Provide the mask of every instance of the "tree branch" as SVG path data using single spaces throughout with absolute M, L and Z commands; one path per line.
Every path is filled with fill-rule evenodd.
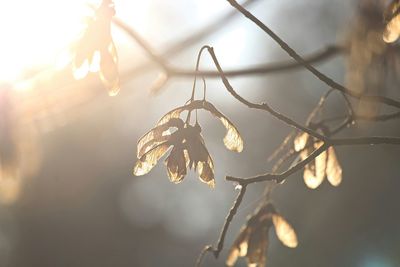
M 297 69 L 303 67 L 303 65 L 297 62 L 289 61 L 281 61 L 283 62 L 268 63 L 257 66 L 234 70 L 228 70 L 224 71 L 225 76 L 231 77 L 254 75 L 267 74 Z M 337 45 L 329 45 L 323 49 L 315 52 L 304 58 L 310 64 L 319 63 L 328 59 L 334 56 L 341 54 L 344 50 L 344 48 Z M 205 71 L 196 71 L 181 69 L 170 67 L 169 71 L 170 75 L 177 76 L 189 76 L 200 75 L 205 77 L 214 78 L 219 78 L 220 74 L 218 71 L 205 70 Z
M 225 86 L 229 93 L 239 101 L 250 108 L 262 110 L 267 112 L 279 120 L 299 130 L 303 131 L 316 138 L 324 141 L 325 137 L 322 135 L 311 129 L 301 125 L 289 118 L 273 109 L 266 103 L 259 104 L 253 103 L 245 99 L 236 92 L 230 84 L 224 72 L 221 67 L 212 47 L 206 46 L 211 56 L 223 82 Z
M 214 247 L 210 245 L 205 246 L 198 258 L 196 264 L 197 267 L 201 265 L 202 260 L 206 253 L 210 251 L 214 253 L 215 258 L 218 258 L 221 251 L 222 251 L 226 234 L 230 224 L 232 221 L 243 199 L 246 192 L 246 185 L 243 185 L 240 190 L 238 195 L 226 218 L 220 234 L 219 238 L 217 242 L 216 248 L 212 248 Z
M 279 174 L 268 173 L 247 178 L 241 178 L 229 176 L 225 177 L 227 181 L 236 182 L 242 185 L 247 185 L 252 183 L 268 181 L 274 180 L 279 183 L 286 179 L 289 176 L 295 173 L 300 170 L 331 146 L 341 146 L 364 145 L 381 145 L 383 144 L 400 145 L 400 137 L 360 137 L 358 138 L 349 138 L 333 139 L 329 139 L 320 147 L 312 152 L 308 157 L 301 161 L 291 168 L 284 172 Z
M 355 98 L 363 100 L 369 102 L 376 102 L 383 103 L 389 106 L 400 108 L 400 102 L 383 96 L 365 96 L 360 93 L 356 93 L 352 91 L 340 84 L 336 82 L 315 68 L 303 58 L 292 48 L 268 27 L 252 14 L 242 6 L 234 0 L 227 0 L 230 4 L 246 17 L 254 23 L 261 29 L 271 37 L 275 42 L 279 44 L 282 49 L 291 57 L 309 71 L 320 80 L 329 86 L 346 94 Z

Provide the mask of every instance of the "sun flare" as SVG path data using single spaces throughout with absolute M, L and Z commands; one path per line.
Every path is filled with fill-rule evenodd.
M 11 1 L 3 1 L 0 13 L 0 20 L 2 39 L 0 54 L 0 81 L 7 81 L 11 82 L 16 80 L 25 73 L 49 66 L 54 66 L 58 57 L 67 49 L 69 44 L 73 41 L 82 29 L 83 19 L 89 12 L 87 3 L 96 4 L 96 1 L 68 0 L 70 1 L 38 0 L 34 1 L 26 0 L 15 0 Z

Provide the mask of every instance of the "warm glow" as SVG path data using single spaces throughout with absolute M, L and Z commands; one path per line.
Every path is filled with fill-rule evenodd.
M 68 47 L 81 31 L 83 23 L 83 19 L 88 13 L 87 1 L 77 0 L 60 1 L 54 0 L 15 0 L 11 1 L 3 1 L 0 13 L 0 20 L 2 39 L 0 54 L 0 81 L 13 81 L 17 79 L 25 72 L 37 68 L 49 66 L 55 66 L 58 57 L 63 54 Z M 95 0 L 89 3 L 96 4 Z
M 291 225 L 281 216 L 277 214 L 274 214 L 272 218 L 275 228 L 276 233 L 279 239 L 284 245 L 288 247 L 293 248 L 297 247 L 298 243 L 297 237 L 296 233 Z

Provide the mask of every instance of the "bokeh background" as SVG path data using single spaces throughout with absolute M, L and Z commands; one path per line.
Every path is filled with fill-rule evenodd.
M 172 78 L 158 94 L 152 95 L 149 90 L 160 73 L 157 65 L 150 63 L 142 49 L 122 31 L 114 26 L 113 35 L 119 52 L 121 73 L 148 64 L 124 80 L 120 94 L 110 98 L 95 77 L 89 77 L 91 82 L 71 82 L 64 86 L 63 75 L 35 80 L 35 90 L 17 90 L 21 105 L 28 102 L 35 108 L 25 114 L 27 120 L 33 122 L 41 163 L 35 174 L 23 177 L 18 197 L 0 205 L 0 266 L 20 267 L 155 266 L 193 266 L 200 251 L 204 245 L 216 242 L 225 217 L 237 193 L 233 184 L 224 181 L 225 175 L 248 176 L 270 171 L 272 164 L 266 160 L 291 129 L 265 113 L 248 109 L 228 94 L 219 79 L 207 79 L 208 99 L 235 123 L 245 140 L 245 150 L 239 154 L 228 151 L 223 145 L 224 128 L 207 114 L 200 113 L 200 120 L 207 145 L 216 165 L 216 188 L 212 191 L 191 172 L 179 186 L 169 183 L 163 163 L 159 164 L 146 176 L 134 177 L 131 171 L 136 158 L 136 142 L 163 114 L 185 102 L 190 96 L 192 78 Z M 389 267 L 400 266 L 400 234 L 399 195 L 400 181 L 399 148 L 391 146 L 337 147 L 337 153 L 344 172 L 343 184 L 336 189 L 325 182 L 316 191 L 306 188 L 300 173 L 293 175 L 272 194 L 273 202 L 295 228 L 299 238 L 299 248 L 289 249 L 280 244 L 272 231 L 268 255 L 268 266 L 324 266 Z M 1 45 L 1 61 L 14 64 L 15 71 L 2 65 L 3 80 L 20 81 L 46 71 L 72 38 L 84 1 L 19 1 L 8 1 L 0 12 L 3 39 Z M 248 8 L 301 54 L 306 55 L 332 44 L 346 42 L 357 19 L 360 0 L 256 0 Z M 164 51 L 178 40 L 195 32 L 231 11 L 232 7 L 225 0 L 155 0 L 141 1 L 115 0 L 117 16 L 135 29 L 158 53 Z M 265 34 L 240 14 L 221 24 L 210 34 L 167 59 L 170 65 L 193 70 L 198 50 L 204 43 L 213 46 L 223 68 L 232 69 L 288 59 L 287 55 Z M 230 83 L 246 98 L 259 102 L 266 101 L 274 108 L 300 122 L 305 122 L 307 115 L 328 88 L 309 73 L 301 69 L 274 74 L 232 78 Z M 204 266 L 224 266 L 226 252 L 246 218 L 256 207 L 263 189 L 263 184 L 250 185 L 244 201 L 228 232 L 224 250 L 217 261 L 210 254 L 205 258 Z M 389 122 L 356 124 L 339 136 L 391 135 L 400 136 L 398 120 Z M 346 56 L 339 56 L 317 65 L 319 69 L 343 84 L 346 79 Z M 326 114 L 339 115 L 344 113 L 343 100 L 338 94 L 329 99 Z M 209 56 L 203 56 L 201 69 L 213 69 Z M 391 90 L 391 96 L 399 97 L 398 90 Z M 390 83 L 391 87 L 398 88 L 398 83 Z M 23 73 L 14 74 L 23 66 Z M 241 259 L 237 266 L 246 266 Z

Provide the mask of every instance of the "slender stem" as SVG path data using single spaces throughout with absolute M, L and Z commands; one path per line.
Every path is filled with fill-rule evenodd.
M 191 97 L 191 101 L 193 101 L 195 96 L 196 83 L 197 79 L 198 73 L 201 57 L 202 54 L 205 49 L 207 49 L 208 46 L 203 46 L 200 50 L 198 54 L 195 68 L 194 79 L 193 84 Z M 204 82 L 204 78 L 203 76 L 203 80 Z

